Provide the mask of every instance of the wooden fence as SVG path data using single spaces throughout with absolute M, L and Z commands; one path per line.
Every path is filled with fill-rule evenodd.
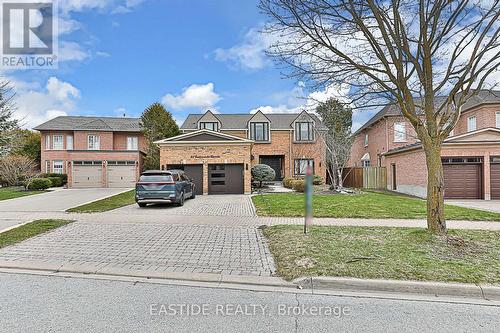
M 376 189 L 387 189 L 387 171 L 385 167 L 354 167 L 350 168 L 344 168 L 343 172 L 344 184 L 345 187 L 359 188 Z

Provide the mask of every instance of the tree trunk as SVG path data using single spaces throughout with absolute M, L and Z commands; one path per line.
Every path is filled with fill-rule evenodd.
M 338 184 L 338 188 L 341 189 L 343 188 L 342 170 L 343 169 L 338 168 L 337 170 Z
M 430 146 L 425 149 L 428 177 L 427 194 L 427 225 L 429 230 L 435 233 L 439 233 L 441 234 L 446 233 L 446 224 L 444 212 L 444 177 L 441 159 L 441 144 L 431 143 Z

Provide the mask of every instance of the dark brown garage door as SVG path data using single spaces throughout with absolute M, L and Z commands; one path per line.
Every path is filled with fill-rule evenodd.
M 195 192 L 198 196 L 203 194 L 203 165 L 201 164 L 187 164 L 185 165 L 167 165 L 167 169 L 171 169 L 170 170 L 174 169 L 183 170 L 189 178 L 193 180 L 193 182 L 195 185 Z
M 500 157 L 498 163 L 493 159 L 492 158 L 492 163 L 490 166 L 491 174 L 490 172 L 491 182 L 491 199 L 500 199 Z
M 209 184 L 208 188 L 209 194 L 240 194 L 244 193 L 244 181 L 243 168 L 243 164 L 211 164 L 208 166 L 209 180 Z
M 481 199 L 482 195 L 481 186 L 481 176 L 482 164 L 444 164 L 445 198 L 452 199 Z

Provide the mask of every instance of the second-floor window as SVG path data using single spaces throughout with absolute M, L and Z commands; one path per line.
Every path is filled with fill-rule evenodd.
M 296 122 L 295 125 L 295 141 L 313 141 L 314 139 L 313 123 L 311 122 Z
M 476 117 L 474 116 L 472 116 L 468 118 L 467 125 L 467 130 L 468 132 L 475 131 L 476 129 Z
M 368 133 L 366 133 L 365 136 L 364 141 L 364 145 L 365 147 L 368 146 L 368 140 L 369 142 Z
M 215 131 L 219 131 L 218 122 L 200 122 L 200 129 L 205 129 Z
M 253 122 L 251 123 L 250 124 L 250 139 L 256 141 L 269 141 L 269 123 L 265 122 Z
M 66 149 L 69 150 L 73 150 L 73 136 L 71 135 L 67 135 L 66 138 Z
M 500 128 L 500 111 L 497 111 L 496 114 L 496 128 Z
M 88 150 L 99 150 L 100 148 L 100 141 L 99 136 L 95 135 L 89 135 L 88 138 Z
M 406 132 L 405 123 L 395 123 L 394 126 L 394 142 L 405 142 L 406 140 Z
M 53 142 L 52 149 L 55 150 L 62 150 L 64 149 L 63 144 L 63 136 L 61 135 L 53 135 Z
M 127 150 L 138 150 L 138 137 L 127 137 Z
M 46 135 L 45 138 L 45 148 L 46 150 L 50 150 L 51 148 L 51 142 L 50 137 L 51 139 L 50 135 Z

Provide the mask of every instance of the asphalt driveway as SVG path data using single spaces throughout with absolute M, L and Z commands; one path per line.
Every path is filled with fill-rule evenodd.
M 117 194 L 126 190 L 122 188 L 94 188 L 90 189 L 58 189 L 50 192 L 13 199 L 0 201 L 0 212 L 53 212 L 64 211 L 70 208 Z

